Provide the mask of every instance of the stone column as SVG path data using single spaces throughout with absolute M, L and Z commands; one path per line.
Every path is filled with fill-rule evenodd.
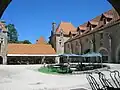
M 55 57 L 55 63 L 58 64 L 60 63 L 60 57 Z
M 7 63 L 7 56 L 3 56 L 3 65 L 6 65 Z
M 42 65 L 45 61 L 45 56 L 43 56 L 42 59 Z
M 110 34 L 108 34 L 109 46 L 109 54 L 108 59 L 109 61 L 107 62 L 112 62 L 111 57 L 111 39 L 112 39 Z

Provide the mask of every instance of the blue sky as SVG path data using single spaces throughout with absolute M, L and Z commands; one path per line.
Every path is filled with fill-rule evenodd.
M 19 34 L 19 40 L 29 40 L 33 43 L 35 43 L 36 39 L 39 39 L 40 36 L 44 36 L 47 41 L 49 39 L 47 38 L 51 35 L 50 34 L 52 27 L 52 22 L 56 22 L 57 24 L 58 25 L 61 21 L 70 22 L 76 27 L 93 18 L 96 16 L 101 14 L 101 13 L 106 11 L 112 8 L 112 6 L 106 1 L 108 0 L 12 0 L 11 4 L 8 7 L 5 11 L 2 17 L 2 19 L 6 21 L 8 23 L 13 23 L 15 26 Z

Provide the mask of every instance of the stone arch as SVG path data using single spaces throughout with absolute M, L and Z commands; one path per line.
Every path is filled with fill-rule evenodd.
M 116 54 L 115 55 L 117 64 L 118 63 L 120 63 L 120 44 L 119 44 L 116 50 Z
M 3 58 L 4 57 L 0 56 L 0 64 L 3 64 Z
M 103 47 L 101 47 L 101 49 L 100 47 L 98 51 L 101 55 L 102 53 L 102 59 L 104 63 L 107 63 L 109 59 L 109 53 L 107 49 Z

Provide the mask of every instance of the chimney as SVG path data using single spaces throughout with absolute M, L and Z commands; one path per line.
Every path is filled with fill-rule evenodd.
M 56 23 L 54 21 L 52 24 L 52 30 L 53 34 L 55 34 L 56 28 Z

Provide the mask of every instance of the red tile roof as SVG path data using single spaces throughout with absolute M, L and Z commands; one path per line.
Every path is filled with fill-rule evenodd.
M 80 30 L 87 30 L 87 23 L 85 23 L 79 26 Z
M 42 44 L 8 44 L 8 54 L 55 54 L 55 50 L 50 46 L 52 45 Z
M 41 36 L 37 41 L 36 39 L 36 44 L 47 44 L 46 39 L 45 41 L 44 37 Z
M 64 34 L 67 34 L 68 35 L 70 31 L 74 31 L 72 32 L 76 31 L 76 28 L 69 22 L 61 22 L 56 30 L 56 33 L 59 33 L 61 29 L 63 30 Z
M 102 16 L 102 15 L 104 15 L 105 17 L 107 17 L 107 18 L 112 18 L 112 20 L 108 24 L 106 24 L 102 28 L 104 28 L 111 25 L 113 25 L 115 21 L 120 20 L 120 18 L 114 16 L 114 14 L 117 12 L 114 9 L 112 9 L 106 12 L 104 12 L 103 14 L 100 15 L 100 16 L 97 16 L 96 18 L 94 18 L 93 19 L 89 21 L 91 24 L 93 24 L 93 25 L 97 25 L 92 31 L 87 30 L 87 25 L 88 23 L 85 23 L 79 26 L 80 29 L 83 30 L 84 28 L 85 32 L 82 35 L 78 35 L 77 36 L 70 39 L 66 43 L 68 42 L 75 39 L 75 38 L 78 38 L 84 36 L 88 34 L 88 32 L 91 33 L 101 29 L 101 27 L 99 26 L 99 22 Z M 117 19 L 114 19 L 114 18 L 117 18 Z M 98 25 L 97 24 L 98 24 Z
M 113 10 L 114 9 L 112 9 L 108 11 L 103 13 L 104 16 L 109 18 L 113 18 L 114 13 Z

